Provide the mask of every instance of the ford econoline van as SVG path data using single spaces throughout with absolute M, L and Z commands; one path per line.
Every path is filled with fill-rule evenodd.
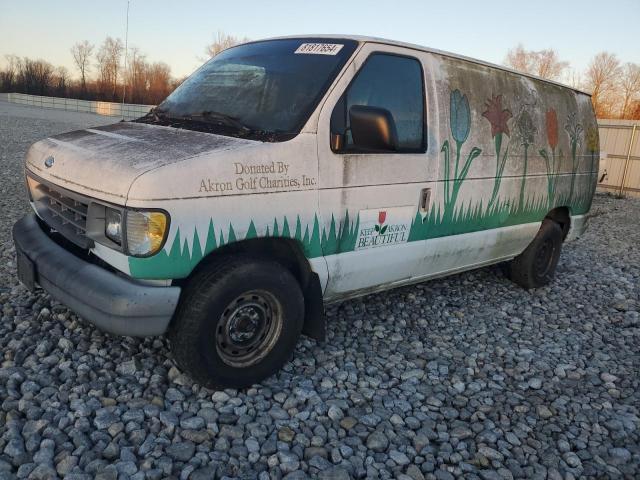
M 208 61 L 149 114 L 137 120 L 62 134 L 35 143 L 26 154 L 26 181 L 33 212 L 16 223 L 13 230 L 20 280 L 31 289 L 38 285 L 81 316 L 110 333 L 139 336 L 168 334 L 175 362 L 199 382 L 210 387 L 243 387 L 258 382 L 278 370 L 289 358 L 301 333 L 322 340 L 325 334 L 323 304 L 508 260 L 510 277 L 525 289 L 545 286 L 552 280 L 563 242 L 583 233 L 596 183 L 599 151 L 597 126 L 589 95 L 568 87 L 453 54 L 380 39 L 338 36 L 282 38 L 252 42 L 229 48 Z

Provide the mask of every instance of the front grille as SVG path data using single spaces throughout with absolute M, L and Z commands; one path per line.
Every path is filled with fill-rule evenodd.
M 88 197 L 67 190 L 29 174 L 27 180 L 30 195 L 38 216 L 50 227 L 81 248 L 86 249 L 93 247 L 93 241 L 87 237 L 87 217 L 90 201 Z

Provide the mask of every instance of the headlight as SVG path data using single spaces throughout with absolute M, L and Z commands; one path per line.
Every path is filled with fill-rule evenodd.
M 137 211 L 127 210 L 125 215 L 126 221 L 126 226 L 127 250 L 130 256 L 148 256 L 153 254 L 160 250 L 163 245 L 167 231 L 168 221 L 166 213 L 158 211 Z
M 106 206 L 105 213 L 105 236 L 110 240 L 119 245 L 122 245 L 122 215 L 120 211 L 107 207 Z

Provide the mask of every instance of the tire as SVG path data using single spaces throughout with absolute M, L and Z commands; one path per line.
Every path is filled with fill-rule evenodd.
M 178 366 L 200 384 L 210 388 L 244 388 L 259 382 L 277 372 L 292 354 L 302 329 L 304 318 L 304 301 L 300 286 L 294 276 L 279 263 L 268 260 L 236 256 L 229 256 L 209 265 L 192 277 L 186 287 L 168 333 L 172 354 Z
M 521 254 L 510 262 L 509 271 L 511 280 L 527 289 L 542 287 L 550 283 L 554 275 L 560 256 L 563 237 L 562 227 L 551 219 L 545 219 L 535 238 Z

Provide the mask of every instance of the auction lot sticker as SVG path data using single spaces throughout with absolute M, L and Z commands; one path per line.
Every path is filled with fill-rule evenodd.
M 405 206 L 401 207 L 394 207 L 363 210 L 359 210 L 359 230 L 355 250 L 360 250 L 397 244 L 406 243 L 408 239 L 412 221 L 415 214 L 415 207 L 411 206 Z
M 295 54 L 305 54 L 328 55 L 335 55 L 341 50 L 343 46 L 342 44 L 322 43 L 303 43 L 296 49 Z

